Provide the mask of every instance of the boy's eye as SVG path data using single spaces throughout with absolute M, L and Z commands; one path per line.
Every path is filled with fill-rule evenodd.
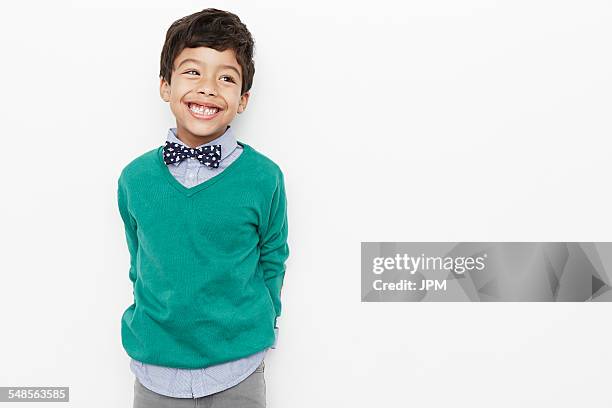
M 235 82 L 233 78 L 232 77 L 227 75 L 224 75 L 220 77 L 223 78 L 228 78 L 228 81 L 225 82 Z M 192 72 L 197 74 L 198 72 L 195 70 L 190 70 L 185 72 L 185 74 L 187 74 L 192 73 Z

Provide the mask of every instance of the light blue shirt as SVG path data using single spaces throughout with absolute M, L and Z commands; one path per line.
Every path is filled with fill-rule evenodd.
M 264 359 L 268 348 L 240 359 L 200 369 L 185 369 L 153 365 L 131 359 L 130 368 L 142 385 L 155 392 L 164 395 L 177 398 L 198 398 L 224 390 L 238 384 L 254 372 Z M 219 137 L 201 146 L 217 144 L 221 144 L 221 157 L 218 168 L 211 168 L 201 163 L 195 158 L 188 158 L 178 163 L 172 163 L 168 165 L 171 174 L 182 184 L 189 189 L 215 176 L 220 173 L 239 157 L 243 150 L 241 146 L 237 144 L 233 130 L 229 124 L 225 133 Z M 179 143 L 186 146 L 176 135 L 177 128 L 170 128 L 167 134 L 167 140 L 173 143 Z M 279 328 L 275 327 L 275 344 L 270 348 L 276 348 Z

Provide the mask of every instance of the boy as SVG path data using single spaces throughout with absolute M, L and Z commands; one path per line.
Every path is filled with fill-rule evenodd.
M 209 8 L 175 21 L 168 30 L 161 55 L 160 96 L 168 103 L 176 119 L 176 128 L 170 128 L 165 144 L 132 160 L 122 171 L 118 181 L 118 202 L 130 256 L 129 277 L 133 285 L 134 303 L 123 312 L 121 327 L 123 347 L 131 358 L 130 367 L 135 376 L 134 407 L 189 407 L 197 406 L 266 407 L 264 360 L 266 351 L 276 343 L 277 318 L 281 315 L 280 297 L 289 250 L 287 242 L 287 207 L 283 174 L 278 165 L 249 145 L 236 139 L 230 123 L 247 105 L 254 74 L 253 52 L 254 42 L 249 31 L 234 13 Z

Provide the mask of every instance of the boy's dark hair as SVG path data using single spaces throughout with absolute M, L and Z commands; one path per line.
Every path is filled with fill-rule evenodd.
M 213 8 L 208 8 L 176 20 L 168 29 L 161 55 L 160 70 L 160 78 L 165 79 L 167 83 L 171 84 L 171 76 L 174 69 L 174 62 L 177 56 L 186 48 L 205 46 L 221 52 L 227 49 L 233 49 L 236 54 L 236 58 L 242 69 L 242 84 L 241 95 L 250 90 L 253 80 L 255 69 L 253 60 L 254 46 L 254 41 L 248 29 L 241 21 L 238 16 L 233 13 Z

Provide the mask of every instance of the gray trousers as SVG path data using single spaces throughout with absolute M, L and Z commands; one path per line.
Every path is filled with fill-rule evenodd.
M 222 391 L 199 398 L 175 398 L 159 394 L 145 387 L 136 378 L 134 386 L 134 401 L 133 408 L 247 408 L 266 408 L 266 385 L 264 376 L 265 364 L 263 360 L 260 365 L 252 374 L 236 385 Z

